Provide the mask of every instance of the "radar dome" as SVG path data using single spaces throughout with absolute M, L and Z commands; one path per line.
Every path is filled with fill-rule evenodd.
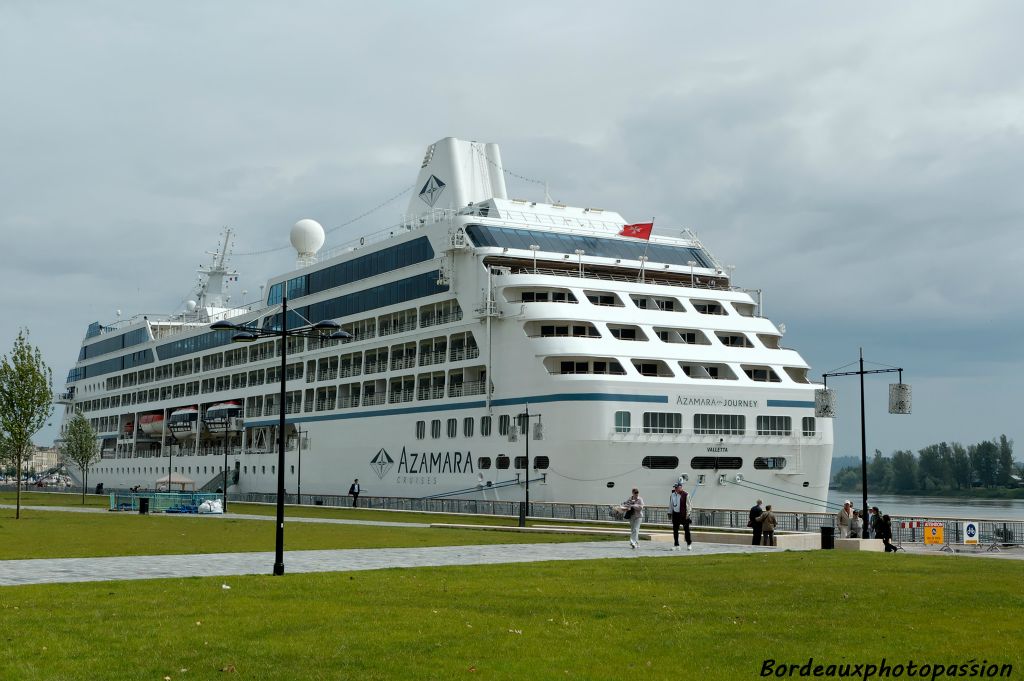
M 194 300 L 188 300 L 185 305 L 187 310 L 191 312 L 195 311 L 197 307 L 197 302 Z
M 300 219 L 292 228 L 290 235 L 290 241 L 300 258 L 308 258 L 316 254 L 325 242 L 325 233 L 323 228 L 317 221 L 310 219 Z

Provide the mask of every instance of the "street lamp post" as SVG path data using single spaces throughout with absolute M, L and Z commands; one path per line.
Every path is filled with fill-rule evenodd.
M 297 501 L 298 505 L 301 505 L 301 463 L 302 439 L 303 432 L 301 427 L 296 426 L 298 466 L 297 471 Z
M 581 279 L 583 276 L 583 269 L 582 256 L 587 252 L 582 249 L 575 249 L 574 253 L 578 256 L 579 266 L 579 275 Z
M 540 426 L 541 414 L 530 414 L 529 409 L 529 404 L 527 403 L 523 412 L 517 416 L 517 422 L 510 431 L 510 440 L 514 442 L 514 437 L 516 430 L 522 430 L 525 440 L 525 500 L 519 515 L 519 527 L 525 527 L 526 523 L 526 518 L 529 511 L 529 490 L 530 460 L 529 451 L 530 431 L 530 421 L 533 417 L 538 419 L 537 430 L 535 431 L 536 439 L 541 439 Z M 520 423 L 526 424 L 520 428 Z
M 210 328 L 215 331 L 232 331 L 236 332 L 232 337 L 232 342 L 252 342 L 264 337 L 273 337 L 280 338 L 281 348 L 277 478 L 275 560 L 273 575 L 284 575 L 283 547 L 284 543 L 285 442 L 286 410 L 285 406 L 286 392 L 287 349 L 289 337 L 314 338 L 323 338 L 326 333 L 328 339 L 344 339 L 353 337 L 347 332 L 343 331 L 337 322 L 326 320 L 311 324 L 308 329 L 288 330 L 288 322 L 287 296 L 282 296 L 280 329 L 249 327 L 224 320 L 212 324 Z
M 820 409 L 816 406 L 816 415 L 823 415 L 832 416 L 834 413 L 831 406 L 831 400 L 828 396 L 827 379 L 833 377 L 855 375 L 859 376 L 860 388 L 860 412 L 862 483 L 862 538 L 869 539 L 868 514 L 868 490 L 866 448 L 866 430 L 865 407 L 864 376 L 870 374 L 888 373 L 899 372 L 899 384 L 890 384 L 890 413 L 899 414 L 910 414 L 909 396 L 911 387 L 902 383 L 902 368 L 897 367 L 869 370 L 864 369 L 863 348 L 860 352 L 858 371 L 842 371 L 823 373 L 823 404 L 828 402 L 828 406 Z M 894 392 L 893 385 L 898 385 L 901 389 Z
M 531 244 L 528 248 L 532 251 L 533 263 L 533 273 L 536 274 L 537 272 L 537 252 L 541 247 L 537 244 Z
M 690 268 L 691 279 L 690 280 L 691 288 L 695 288 L 694 272 L 694 268 L 698 263 L 694 260 L 689 260 L 687 263 Z

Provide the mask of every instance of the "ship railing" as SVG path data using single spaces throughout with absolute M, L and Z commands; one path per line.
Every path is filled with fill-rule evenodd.
M 349 408 L 354 408 L 360 406 L 360 400 L 359 396 L 344 396 L 338 398 L 338 409 Z
M 366 362 L 364 370 L 364 374 L 368 375 L 370 374 L 383 372 L 387 370 L 387 364 L 386 359 L 385 361 L 375 362 Z
M 418 399 L 422 400 L 433 399 L 439 399 L 445 397 L 445 391 L 444 386 L 426 386 L 418 389 L 417 394 Z
M 484 394 L 486 389 L 486 381 L 470 381 L 451 385 L 449 389 L 449 397 L 459 397 L 463 396 Z
M 478 347 L 471 347 L 456 349 L 452 349 L 450 353 L 450 361 L 454 362 L 459 361 L 478 358 L 480 355 L 480 351 Z
M 433 352 L 422 353 L 419 358 L 419 362 L 420 366 L 424 366 L 441 363 L 445 362 L 447 357 L 447 350 L 441 350 Z
M 389 394 L 389 403 L 401 403 L 413 401 L 414 395 L 414 390 L 404 390 L 402 391 L 394 391 Z
M 601 280 L 634 283 L 642 283 L 687 288 L 739 291 L 744 290 L 734 286 L 723 286 L 718 284 L 719 279 L 709 275 L 695 277 L 695 281 L 683 281 L 658 276 L 655 270 L 645 270 L 642 279 L 638 269 L 636 275 L 631 275 L 601 271 L 594 271 L 584 266 L 582 273 L 582 279 Z M 492 273 L 496 276 L 534 275 L 553 276 L 563 278 L 581 279 L 579 268 L 566 269 L 536 268 L 514 264 L 506 274 L 495 269 Z M 575 301 L 557 301 L 561 302 L 577 302 Z
M 369 395 L 363 397 L 363 402 L 364 406 L 372 406 L 377 405 L 384 404 L 386 396 L 383 392 L 378 394 Z
M 396 370 L 412 368 L 416 367 L 416 357 L 411 357 L 397 358 L 392 360 L 391 367 L 392 370 Z
M 357 376 L 361 375 L 362 371 L 362 367 L 349 367 L 340 369 L 339 373 L 339 377 L 343 378 Z

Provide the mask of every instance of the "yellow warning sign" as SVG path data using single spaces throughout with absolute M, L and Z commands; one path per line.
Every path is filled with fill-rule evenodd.
M 944 544 L 944 522 L 924 522 L 924 542 L 926 545 L 931 544 Z

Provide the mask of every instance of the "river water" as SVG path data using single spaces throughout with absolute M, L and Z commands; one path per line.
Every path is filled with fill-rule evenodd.
M 1024 520 L 1024 500 L 952 498 L 927 496 L 881 495 L 869 494 L 868 507 L 877 505 L 884 514 L 903 516 L 941 517 L 968 520 Z M 848 492 L 829 490 L 828 501 L 832 510 L 840 508 L 845 500 L 851 500 L 855 509 L 860 509 L 862 504 L 861 492 Z

